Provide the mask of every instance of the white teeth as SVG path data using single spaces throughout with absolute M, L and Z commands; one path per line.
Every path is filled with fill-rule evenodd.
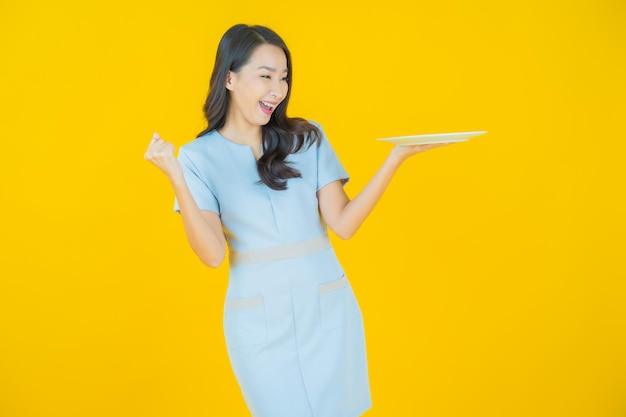
M 268 102 L 261 101 L 262 104 L 267 107 L 271 109 L 275 107 L 274 106 L 270 104 L 266 103 Z

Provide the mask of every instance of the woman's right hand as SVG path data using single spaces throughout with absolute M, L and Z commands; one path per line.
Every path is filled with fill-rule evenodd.
M 179 161 L 174 155 L 175 149 L 174 145 L 161 139 L 158 133 L 154 133 L 151 141 L 145 153 L 144 158 L 158 167 L 161 171 L 165 173 L 171 181 L 183 179 L 182 167 Z

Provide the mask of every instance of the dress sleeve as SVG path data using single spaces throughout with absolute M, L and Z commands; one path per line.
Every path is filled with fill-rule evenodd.
M 320 130 L 322 134 L 319 144 L 317 147 L 317 190 L 334 181 L 340 180 L 342 185 L 345 185 L 349 180 L 349 176 L 347 172 L 344 168 L 320 125 L 314 123 Z
M 200 210 L 206 210 L 221 214 L 219 204 L 214 192 L 209 185 L 208 181 L 203 176 L 191 157 L 188 156 L 183 147 L 179 151 L 178 159 L 182 166 L 184 177 L 187 185 L 197 205 Z M 174 210 L 179 213 L 180 211 L 177 199 L 175 197 Z

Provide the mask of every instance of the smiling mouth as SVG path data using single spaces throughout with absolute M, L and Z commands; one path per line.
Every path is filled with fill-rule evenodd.
M 273 105 L 263 101 L 260 101 L 261 107 L 266 110 L 271 111 L 275 108 L 275 105 Z

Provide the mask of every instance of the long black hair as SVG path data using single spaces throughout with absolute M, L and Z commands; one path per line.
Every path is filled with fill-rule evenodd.
M 268 123 L 262 127 L 262 138 L 263 154 L 257 162 L 257 169 L 262 183 L 275 190 L 286 190 L 288 178 L 302 177 L 297 169 L 289 166 L 285 159 L 288 155 L 299 151 L 305 143 L 307 147 L 321 139 L 321 132 L 317 127 L 301 118 L 289 118 L 286 113 L 292 87 L 293 71 L 290 53 L 286 45 L 279 35 L 270 29 L 262 26 L 250 26 L 243 24 L 238 24 L 226 31 L 219 43 L 215 63 L 211 77 L 209 91 L 203 110 L 209 126 L 197 135 L 198 137 L 224 126 L 230 103 L 230 97 L 226 85 L 228 71 L 238 72 L 249 60 L 255 49 L 262 44 L 269 44 L 281 48 L 286 56 L 288 75 L 287 82 L 289 87 L 285 98 L 275 109 Z

